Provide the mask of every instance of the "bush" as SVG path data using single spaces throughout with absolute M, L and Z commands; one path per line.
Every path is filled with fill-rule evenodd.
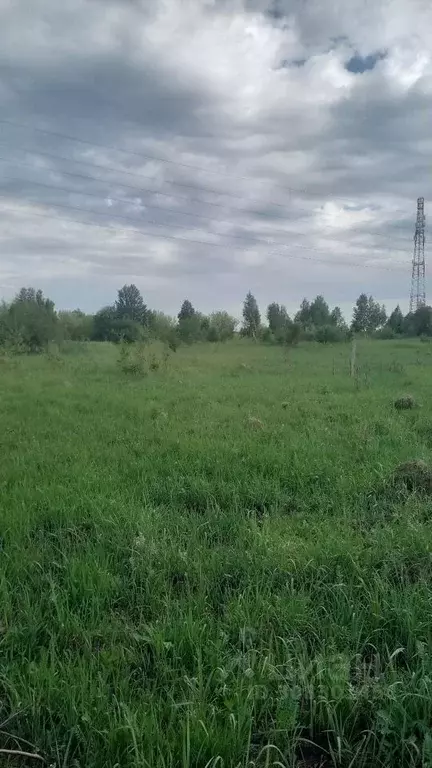
M 269 327 L 262 329 L 260 337 L 262 341 L 269 343 L 290 346 L 296 345 L 299 341 L 302 333 L 300 326 L 296 323 L 287 323 L 286 325 L 278 328 L 273 332 Z
M 285 340 L 285 344 L 289 346 L 296 346 L 301 338 L 301 329 L 300 325 L 296 323 L 292 323 L 288 328 L 286 332 Z
M 178 339 L 176 325 L 176 321 L 171 317 L 160 311 L 152 310 L 148 312 L 148 325 L 150 333 L 152 337 L 170 345 L 176 340 L 175 348 L 177 348 L 179 342 Z
M 234 335 L 237 324 L 238 326 L 238 321 L 233 317 L 229 315 L 226 311 L 218 311 L 220 312 L 215 312 L 210 315 L 207 333 L 207 340 L 212 342 L 221 341 L 225 341 L 232 338 Z
M 335 343 L 345 341 L 347 340 L 347 334 L 344 330 L 333 325 L 324 325 L 317 328 L 315 332 L 315 340 L 320 343 L 326 344 L 327 343 Z
M 394 403 L 395 410 L 410 410 L 416 407 L 416 402 L 412 395 L 406 395 L 396 399 Z
M 71 311 L 61 311 L 58 313 L 59 323 L 63 339 L 73 341 L 87 341 L 93 338 L 94 330 L 94 319 L 93 315 L 87 315 L 78 309 Z
M 190 344 L 197 341 L 201 341 L 205 339 L 205 328 L 202 327 L 203 319 L 198 313 L 196 313 L 190 317 L 185 317 L 179 320 L 178 325 L 178 335 L 181 341 L 187 344 Z
M 401 335 L 396 333 L 390 326 L 386 325 L 377 331 L 373 334 L 373 338 L 384 340 L 393 340 Z
M 220 341 L 220 340 L 217 328 L 214 326 L 210 326 L 209 331 L 208 329 L 207 340 L 210 342 L 216 342 Z
M 170 353 L 168 346 L 158 342 L 149 344 L 145 342 L 139 342 L 135 343 L 123 342 L 120 348 L 120 355 L 118 360 L 118 364 L 123 373 L 139 376 L 145 376 L 166 366 Z
M 102 309 L 94 315 L 92 340 L 97 341 L 110 341 L 116 343 L 124 342 L 129 343 L 140 341 L 148 337 L 148 332 L 146 328 L 137 322 L 128 318 L 118 318 L 115 307 L 109 306 Z
M 316 339 L 315 330 L 311 328 L 308 328 L 304 329 L 300 329 L 300 333 L 299 335 L 301 340 L 309 342 L 317 340 Z
M 57 315 L 54 308 L 54 304 L 49 300 L 44 298 L 41 291 L 36 292 L 32 289 L 22 289 L 18 295 L 9 307 L 3 306 L 0 315 L 0 344 L 17 353 L 38 353 L 44 351 L 50 342 L 58 341 L 60 333 Z

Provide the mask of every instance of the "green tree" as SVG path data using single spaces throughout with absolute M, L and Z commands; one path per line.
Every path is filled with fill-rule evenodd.
M 236 328 L 239 322 L 235 318 L 231 316 L 225 310 L 211 313 L 209 320 L 209 326 L 207 335 L 208 341 L 225 341 L 233 337 Z
M 157 339 L 167 344 L 172 351 L 176 351 L 180 342 L 177 326 L 176 319 L 173 318 L 160 311 L 151 310 L 149 314 L 149 326 L 151 334 Z
M 185 343 L 190 344 L 202 340 L 206 334 L 202 327 L 202 317 L 197 313 L 195 313 L 191 316 L 182 318 L 178 324 L 178 337 Z
M 301 303 L 299 311 L 295 314 L 294 322 L 300 326 L 304 330 L 310 327 L 312 323 L 311 312 L 311 307 L 309 302 L 305 297 Z
M 53 309 L 54 303 L 49 299 L 45 298 L 41 289 L 36 290 L 35 288 L 31 287 L 28 288 L 24 287 L 20 289 L 13 302 L 14 304 L 23 303 L 30 303 L 37 304 L 40 306 L 44 306 L 47 308 L 51 306 Z
M 310 305 L 309 310 L 311 323 L 315 328 L 331 324 L 330 323 L 330 312 L 329 307 L 327 303 L 322 295 L 318 295 Z
M 3 321 L 2 336 L 3 343 L 9 341 L 14 344 L 18 345 L 28 352 L 40 352 L 47 346 L 49 342 L 57 340 L 59 331 L 58 319 L 55 309 L 54 302 L 44 296 L 42 291 L 31 288 L 22 288 L 10 305 Z
M 63 338 L 75 341 L 84 341 L 89 340 L 93 337 L 94 325 L 94 316 L 85 314 L 82 310 L 77 309 L 72 311 L 59 311 L 58 313 L 59 323 L 62 333 Z
M 178 318 L 179 322 L 188 319 L 192 318 L 196 313 L 194 307 L 188 299 L 185 299 L 182 304 L 181 308 L 178 314 Z
M 260 329 L 261 319 L 258 305 L 256 299 L 249 290 L 244 301 L 243 308 L 243 318 L 242 335 L 249 337 L 256 338 Z
M 270 330 L 274 334 L 275 334 L 282 329 L 287 327 L 290 323 L 290 319 L 287 312 L 286 307 L 274 302 L 269 304 L 267 308 L 267 318 Z
M 355 333 L 367 333 L 369 322 L 369 304 L 367 295 L 363 292 L 358 298 L 355 306 L 353 310 L 353 317 L 351 326 L 351 330 Z
M 176 320 L 163 312 L 155 310 L 148 310 L 148 326 L 153 336 L 162 341 L 166 341 L 173 336 L 173 333 L 176 333 Z
M 117 318 L 116 305 L 107 305 L 99 310 L 94 317 L 93 340 L 98 341 L 114 341 L 114 329 Z
M 315 338 L 317 342 L 325 344 L 328 343 L 333 343 L 345 341 L 347 338 L 347 329 L 344 330 L 342 327 L 339 327 L 334 324 L 330 324 L 321 326 L 316 329 Z
M 353 318 L 351 326 L 351 330 L 355 333 L 365 333 L 370 334 L 385 325 L 387 319 L 386 314 L 385 307 L 374 300 L 372 296 L 368 296 L 363 292 L 358 298 L 353 313 Z
M 333 310 L 331 311 L 330 316 L 330 324 L 345 331 L 347 330 L 347 326 L 341 310 L 339 306 L 335 306 Z
M 407 336 L 414 336 L 416 335 L 414 319 L 414 313 L 409 311 L 403 320 L 403 334 Z
M 117 343 L 123 341 L 130 343 L 137 341 L 143 338 L 145 334 L 145 330 L 142 325 L 126 316 L 124 317 L 118 317 L 116 305 L 108 305 L 97 312 L 94 317 L 93 336 L 93 340 L 100 341 L 109 341 Z
M 432 336 L 432 307 L 425 305 L 420 307 L 413 313 L 412 320 L 412 326 L 416 336 Z
M 402 334 L 404 330 L 404 317 L 399 305 L 397 305 L 390 315 L 387 322 L 388 327 L 396 334 Z
M 372 296 L 369 296 L 368 303 L 368 322 L 367 333 L 373 333 L 378 329 L 383 327 L 387 321 L 387 317 L 385 307 L 374 300 Z
M 209 325 L 209 321 L 208 317 L 196 311 L 189 300 L 185 299 L 178 314 L 178 323 L 177 330 L 179 338 L 184 342 L 190 344 L 199 341 L 204 340 L 208 331 Z
M 120 320 L 129 320 L 143 326 L 147 324 L 147 309 L 142 296 L 136 285 L 132 284 L 130 285 L 124 285 L 118 292 L 118 297 L 115 305 L 116 317 Z

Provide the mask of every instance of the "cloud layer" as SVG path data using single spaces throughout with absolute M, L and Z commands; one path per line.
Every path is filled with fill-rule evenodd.
M 149 304 L 173 313 L 186 295 L 203 311 L 224 307 L 238 313 L 244 293 L 251 288 L 262 305 L 276 299 L 294 309 L 303 297 L 323 292 L 331 303 L 348 308 L 363 289 L 390 305 L 400 301 L 406 308 L 416 197 L 432 198 L 430 170 L 432 69 L 429 40 L 432 33 L 432 11 L 427 0 L 335 0 L 245 1 L 227 0 L 65 0 L 61 5 L 53 0 L 0 0 L 0 293 L 9 298 L 23 283 L 42 287 L 61 306 L 93 310 L 114 298 L 116 288 L 129 280 L 137 283 Z

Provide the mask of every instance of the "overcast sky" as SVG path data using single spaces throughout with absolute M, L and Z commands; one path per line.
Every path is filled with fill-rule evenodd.
M 0 0 L 0 295 L 10 299 L 23 284 L 42 288 L 60 307 L 93 310 L 114 300 L 118 286 L 135 281 L 150 306 L 175 314 L 185 296 L 201 311 L 224 308 L 238 314 L 245 294 L 250 288 L 263 308 L 274 299 L 294 311 L 303 297 L 323 293 L 331 305 L 339 304 L 347 314 L 360 291 L 371 293 L 390 308 L 398 302 L 407 310 L 416 202 L 418 195 L 432 200 L 432 5 L 429 0 L 75 0 Z

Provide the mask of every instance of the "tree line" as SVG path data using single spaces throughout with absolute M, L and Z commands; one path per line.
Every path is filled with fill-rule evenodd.
M 267 325 L 262 323 L 260 311 L 255 298 L 249 291 L 243 305 L 243 324 L 241 330 L 243 335 L 276 343 L 292 343 L 301 339 L 318 341 L 322 343 L 343 341 L 355 335 L 362 335 L 385 339 L 391 339 L 400 336 L 432 336 L 432 306 L 421 306 L 415 311 L 404 316 L 398 304 L 388 317 L 384 305 L 378 303 L 373 296 L 361 293 L 354 306 L 351 323 L 348 325 L 343 316 L 341 309 L 337 306 L 331 309 L 323 296 L 319 295 L 311 302 L 304 297 L 297 313 L 291 319 L 285 306 L 274 302 L 268 305 L 266 312 Z
M 160 311 L 148 308 L 137 286 L 131 283 L 119 289 L 114 303 L 102 308 L 93 315 L 85 313 L 78 309 L 71 311 L 56 311 L 54 303 L 39 290 L 32 288 L 22 288 L 11 302 L 0 305 L 0 345 L 19 351 L 37 352 L 43 350 L 49 342 L 71 341 L 90 341 L 131 342 L 159 339 L 175 350 L 181 342 L 187 344 L 199 341 L 222 342 L 232 338 L 236 334 L 267 343 L 292 345 L 301 340 L 325 343 L 343 341 L 356 334 L 388 339 L 404 336 L 432 336 L 432 307 L 422 306 L 415 312 L 404 315 L 398 305 L 388 317 L 385 307 L 363 292 L 354 305 L 351 323 L 347 324 L 339 306 L 331 309 L 323 296 L 318 294 L 313 300 L 303 299 L 297 312 L 291 318 L 285 306 L 273 301 L 266 308 L 264 322 L 256 299 L 250 291 L 244 300 L 241 324 L 227 312 L 222 310 L 207 315 L 196 310 L 188 299 L 184 300 L 176 318 L 171 317 Z

